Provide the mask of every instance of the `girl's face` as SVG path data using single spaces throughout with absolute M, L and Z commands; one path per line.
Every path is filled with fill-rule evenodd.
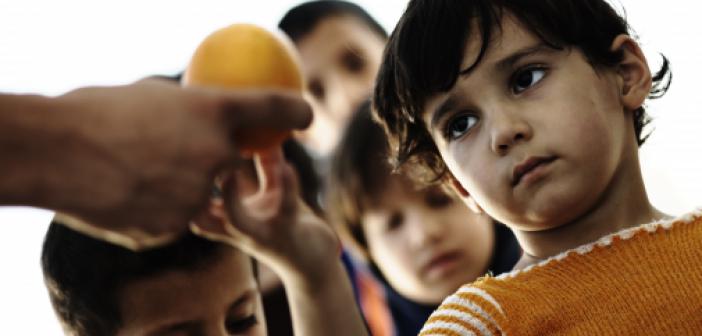
M 483 209 L 494 218 L 517 230 L 528 231 L 548 230 L 573 220 L 593 207 L 612 186 L 627 178 L 626 174 L 636 168 L 625 163 L 635 162 L 636 145 L 631 114 L 626 112 L 621 99 L 622 77 L 612 70 L 595 70 L 577 49 L 556 50 L 547 46 L 508 15 L 503 20 L 501 33 L 497 35 L 480 64 L 472 72 L 460 76 L 454 87 L 449 92 L 432 97 L 427 104 L 424 119 L 441 155 L 455 178 L 458 189 L 464 189 L 467 202 Z M 467 45 L 462 67 L 463 70 L 476 61 L 481 40 L 474 35 Z
M 253 270 L 251 258 L 238 250 L 230 248 L 201 269 L 192 271 L 171 271 L 127 284 L 121 292 L 120 308 L 124 323 L 117 335 L 163 336 L 168 335 L 266 335 L 265 321 L 260 294 Z

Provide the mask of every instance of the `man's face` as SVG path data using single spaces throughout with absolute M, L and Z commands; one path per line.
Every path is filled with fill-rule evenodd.
M 484 58 L 472 72 L 460 76 L 456 84 L 449 92 L 436 95 L 428 101 L 423 118 L 443 158 L 456 180 L 470 194 L 464 198 L 470 204 L 474 202 L 494 218 L 520 230 L 537 231 L 559 226 L 572 220 L 592 207 L 615 179 L 626 178 L 617 173 L 626 156 L 633 152 L 630 147 L 635 145 L 631 115 L 625 112 L 620 97 L 620 79 L 615 71 L 609 69 L 595 70 L 578 49 L 553 50 L 511 17 L 503 18 L 501 33 L 495 35 Z M 466 48 L 462 70 L 475 63 L 481 43 L 480 37 L 472 36 Z
M 254 275 L 250 257 L 239 251 L 231 248 L 201 269 L 192 271 L 170 271 L 153 277 L 135 281 L 126 285 L 121 292 L 120 301 L 120 309 L 124 322 L 117 335 L 165 336 L 171 335 L 266 335 L 265 320 L 259 291 Z
M 362 21 L 352 16 L 330 16 L 320 21 L 309 34 L 295 42 L 300 54 L 308 87 L 308 97 L 313 108 L 314 118 L 312 126 L 301 135 L 302 142 L 318 154 L 325 155 L 333 149 L 351 114 L 359 106 L 361 102 L 369 97 L 380 62 L 385 40 Z
M 486 272 L 493 252 L 494 240 L 492 220 L 488 217 L 474 214 L 462 203 L 449 197 L 436 187 L 420 192 L 398 177 L 393 177 L 378 202 L 363 213 L 362 222 L 370 256 L 393 288 L 403 295 L 419 302 L 434 304 L 438 303 L 465 283 L 470 282 Z

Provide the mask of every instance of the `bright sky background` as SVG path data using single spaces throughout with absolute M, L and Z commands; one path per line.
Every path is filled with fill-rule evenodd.
M 301 1 L 271 0 L 184 1 L 174 0 L 122 0 L 118 1 L 58 0 L 53 1 L 31 0 L 16 1 L 0 0 L 0 92 L 22 93 L 26 92 L 57 95 L 80 86 L 122 84 L 153 74 L 173 74 L 183 69 L 195 47 L 211 31 L 234 22 L 252 22 L 273 28 L 286 10 Z M 658 64 L 657 52 L 662 52 L 671 59 L 675 78 L 667 96 L 650 104 L 655 130 L 649 141 L 641 150 L 644 175 L 653 203 L 671 214 L 680 214 L 702 204 L 697 195 L 702 188 L 702 160 L 698 156 L 702 151 L 699 131 L 702 121 L 696 98 L 699 83 L 702 28 L 694 2 L 679 0 L 657 1 L 621 0 L 653 66 Z M 28 208 L 0 208 L 0 266 L 3 270 L 0 279 L 0 335 L 62 335 L 53 314 L 43 284 L 39 265 L 40 246 L 51 212 Z M 369 1 L 354 1 L 363 6 L 390 31 L 401 14 L 407 1 L 399 0 Z

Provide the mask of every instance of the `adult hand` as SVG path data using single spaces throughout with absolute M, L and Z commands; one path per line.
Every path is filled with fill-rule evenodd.
M 207 204 L 212 186 L 212 177 L 222 168 L 230 168 L 242 159 L 237 149 L 248 144 L 233 142 L 234 135 L 243 130 L 282 131 L 305 128 L 311 122 L 311 112 L 308 105 L 297 95 L 281 92 L 259 91 L 231 91 L 197 88 L 183 88 L 164 80 L 150 79 L 119 87 L 102 87 L 82 88 L 53 99 L 42 99 L 38 97 L 1 96 L 0 109 L 10 113 L 0 113 L 0 149 L 7 149 L 5 160 L 0 159 L 0 169 L 6 178 L 0 187 L 0 204 L 30 205 L 53 209 L 69 215 L 69 225 L 86 233 L 135 249 L 162 243 L 187 230 L 189 221 Z

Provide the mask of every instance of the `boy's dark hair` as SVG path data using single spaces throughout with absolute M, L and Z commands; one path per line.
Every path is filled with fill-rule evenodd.
M 334 153 L 329 182 L 329 191 L 327 199 L 330 218 L 337 224 L 341 225 L 340 229 L 357 243 L 363 252 L 367 252 L 367 241 L 361 225 L 361 217 L 369 205 L 377 203 L 384 193 L 392 174 L 392 168 L 387 160 L 388 152 L 388 143 L 382 127 L 372 120 L 369 101 L 363 103 L 352 117 Z
M 380 24 L 369 15 L 364 9 L 357 5 L 346 1 L 330 0 L 319 0 L 306 2 L 290 9 L 279 22 L 278 27 L 283 31 L 294 41 L 298 41 L 309 33 L 311 33 L 320 21 L 326 18 L 336 16 L 351 16 L 360 20 L 364 23 L 376 33 L 384 39 L 387 39 L 387 33 Z
M 104 335 L 114 335 L 123 323 L 119 305 L 120 292 L 129 283 L 154 276 L 170 270 L 193 271 L 207 267 L 231 247 L 188 234 L 170 245 L 141 252 L 135 252 L 83 235 L 55 221 L 50 224 L 43 246 L 41 262 L 45 280 L 54 309 L 65 328 L 79 336 Z
M 490 45 L 493 32 L 499 32 L 502 17 L 507 14 L 514 16 L 518 21 L 552 48 L 558 49 L 577 48 L 582 52 L 596 70 L 616 65 L 622 58 L 622 51 L 610 51 L 611 43 L 617 35 L 631 33 L 628 24 L 605 0 L 411 0 L 389 39 L 377 79 L 373 99 L 377 117 L 384 125 L 390 139 L 395 168 L 403 167 L 409 175 L 424 182 L 436 182 L 446 179 L 448 171 L 422 119 L 422 111 L 427 99 L 435 94 L 448 91 L 455 85 L 459 74 L 469 73 L 480 63 Z M 667 58 L 663 57 L 661 69 L 653 77 L 653 87 L 648 98 L 658 98 L 666 92 L 672 79 Z M 460 69 L 467 39 L 475 28 L 483 41 L 477 60 L 466 69 Z M 638 144 L 642 145 L 648 136 L 642 134 L 642 130 L 650 121 L 643 107 L 635 110 L 633 120 Z
M 297 140 L 290 139 L 283 142 L 283 151 L 286 161 L 293 167 L 297 174 L 300 189 L 299 192 L 302 199 L 311 210 L 320 217 L 324 217 L 322 206 L 319 198 L 322 188 L 322 182 L 315 168 L 313 160 L 306 150 Z

